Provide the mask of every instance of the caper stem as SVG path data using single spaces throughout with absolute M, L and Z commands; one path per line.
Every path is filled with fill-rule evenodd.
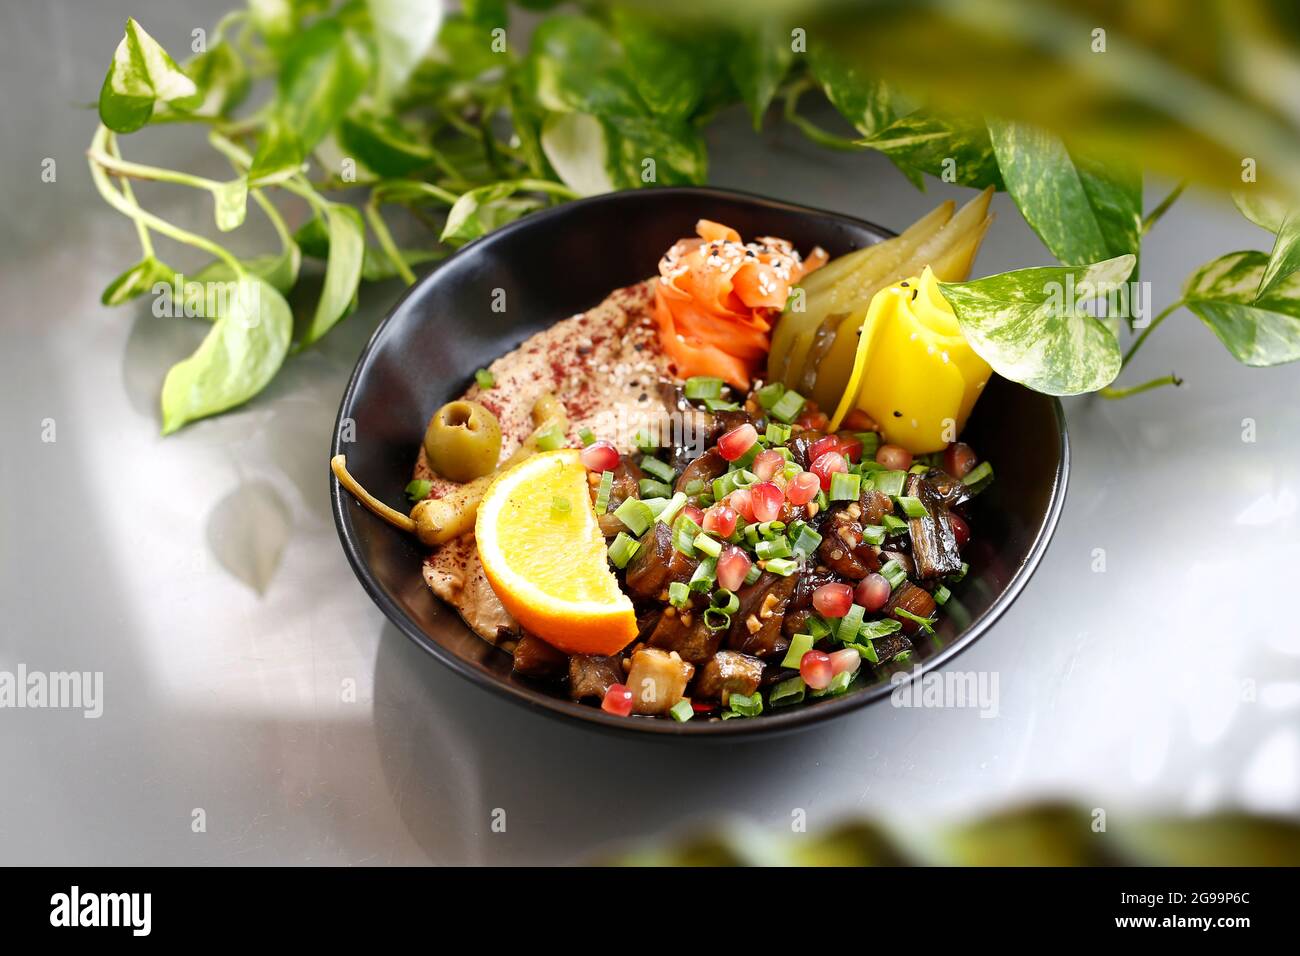
M 416 533 L 416 523 L 409 517 L 384 504 L 364 489 L 348 471 L 346 465 L 346 457 L 340 454 L 333 457 L 330 464 L 333 473 L 341 485 L 353 495 L 361 503 L 378 516 L 399 529 L 411 533 Z

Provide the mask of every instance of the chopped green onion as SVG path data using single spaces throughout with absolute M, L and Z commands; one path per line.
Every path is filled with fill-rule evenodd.
M 742 472 L 749 468 L 762 450 L 761 445 L 756 441 L 745 453 L 729 464 L 729 471 L 736 472 Z M 753 480 L 757 481 L 757 476 L 753 475 Z
M 993 480 L 993 470 L 990 462 L 984 461 L 975 466 L 962 480 L 972 494 L 978 494 L 988 486 Z
M 908 527 L 907 522 L 891 514 L 886 514 L 882 516 L 882 525 L 887 534 L 895 534 L 907 530 Z
M 730 628 L 731 624 L 731 616 L 721 609 L 712 606 L 705 609 L 702 615 L 702 620 L 706 628 L 711 631 L 720 631 Z
M 781 396 L 770 408 L 771 415 L 784 423 L 790 424 L 797 418 L 804 406 L 806 400 L 798 393 L 792 390 L 787 390 Z
M 798 668 L 804 655 L 813 648 L 815 640 L 811 634 L 797 633 L 792 636 L 787 653 L 780 665 L 786 668 Z
M 862 456 L 864 460 L 873 459 L 880 446 L 880 435 L 876 432 L 860 432 L 854 433 L 854 437 L 861 441 L 863 446 Z
M 744 526 L 743 532 L 746 542 L 751 549 L 755 547 L 760 539 L 759 534 L 759 525 L 750 523 Z
M 579 437 L 585 447 L 589 446 L 596 441 L 596 434 L 589 428 L 585 426 L 579 430 Z
M 647 456 L 642 458 L 640 465 L 642 471 L 664 482 L 672 482 L 677 473 L 672 467 L 656 458 Z
M 962 562 L 960 570 L 948 576 L 947 580 L 953 583 L 958 583 L 963 580 L 969 571 L 969 564 L 965 562 Z
M 861 628 L 861 637 L 869 641 L 895 633 L 901 630 L 901 622 L 891 618 L 885 618 L 864 623 Z
M 728 400 L 708 398 L 703 400 L 706 409 L 710 411 L 737 411 L 741 408 L 736 402 Z
M 569 499 L 564 496 L 553 496 L 551 510 L 553 516 L 557 516 L 567 514 L 571 511 L 571 505 Z
M 891 590 L 896 589 L 907 579 L 907 573 L 904 567 L 895 559 L 891 559 L 880 568 L 879 572 L 890 584 Z
M 819 490 L 817 493 L 815 500 L 818 511 L 824 511 L 828 508 L 829 502 L 825 491 Z
M 816 639 L 829 636 L 832 632 L 830 625 L 823 618 L 818 615 L 810 615 L 805 622 L 808 632 Z
M 558 426 L 553 425 L 537 435 L 536 440 L 537 447 L 543 451 L 555 450 L 563 447 L 565 443 L 565 435 L 563 430 Z
M 907 472 L 899 470 L 891 470 L 878 473 L 873 476 L 876 489 L 892 497 L 902 495 Z
M 845 646 L 851 646 L 858 650 L 862 657 L 873 664 L 879 664 L 879 658 L 871 638 L 863 638 L 857 643 Z
M 771 690 L 769 696 L 769 706 L 774 707 L 789 706 L 802 702 L 805 696 L 806 685 L 801 676 L 794 676 L 778 683 Z
M 666 524 L 671 524 L 686 505 L 687 501 L 687 497 L 685 493 L 679 492 L 674 495 L 666 506 L 661 510 L 657 516 L 657 520 Z
M 884 542 L 886 535 L 886 530 L 883 526 L 877 525 L 869 525 L 863 527 L 863 541 L 869 545 L 878 546 Z
M 783 467 L 783 476 L 788 482 L 804 470 L 795 462 L 789 460 Z M 783 447 L 780 451 L 787 451 Z
M 922 475 L 930 470 L 930 466 L 923 463 L 919 463 L 912 465 L 908 472 L 910 474 Z
M 760 536 L 765 539 L 773 539 L 782 533 L 786 528 L 785 523 L 779 520 L 772 520 L 763 522 L 757 525 Z
M 785 392 L 785 388 L 783 384 L 778 382 L 774 382 L 760 388 L 755 392 L 755 396 L 761 407 L 770 411 L 781 398 Z
M 432 481 L 421 479 L 411 480 L 405 488 L 405 493 L 412 502 L 417 502 L 427 497 L 432 489 Z
M 886 472 L 890 470 L 873 459 L 864 457 L 862 461 L 858 463 L 857 468 L 862 474 L 882 472 Z
M 702 531 L 695 538 L 693 541 L 694 548 L 702 552 L 707 555 L 715 558 L 719 556 L 722 549 L 721 542 Z
M 770 444 L 775 445 L 783 445 L 790 440 L 792 429 L 790 425 L 784 424 L 777 422 L 768 422 L 765 432 L 765 437 Z
M 832 696 L 837 696 L 846 692 L 855 675 L 847 671 L 843 671 L 833 676 L 831 681 L 826 687 L 819 691 L 813 691 L 813 696 L 817 697 Z
M 624 532 L 619 532 L 609 547 L 608 551 L 611 562 L 619 569 L 624 569 L 640 548 L 640 543 Z
M 758 559 L 765 561 L 790 557 L 793 553 L 789 540 L 786 536 L 782 535 L 769 540 L 761 540 L 756 544 L 755 549 Z
M 486 368 L 480 368 L 474 374 L 475 381 L 479 388 L 485 390 L 491 389 L 495 384 L 495 375 Z
M 803 557 L 809 557 L 816 551 L 822 540 L 822 535 L 808 525 L 804 525 L 798 530 L 792 544 L 792 551 Z
M 942 606 L 946 604 L 951 597 L 951 591 L 945 586 L 941 585 L 933 592 L 933 598 L 938 606 Z
M 757 564 L 753 564 L 750 567 L 743 582 L 747 585 L 752 585 L 762 576 L 762 570 Z
M 922 518 L 927 516 L 928 512 L 925 506 L 917 497 L 909 496 L 901 496 L 896 499 L 898 504 L 909 518 Z
M 685 397 L 692 400 L 716 399 L 721 397 L 724 383 L 721 378 L 705 376 L 694 376 L 687 379 L 685 383 Z
M 672 486 L 666 483 L 653 478 L 641 478 L 638 482 L 638 489 L 641 497 L 670 497 L 673 493 Z
M 672 606 L 680 609 L 688 606 L 690 602 L 690 590 L 686 584 L 681 582 L 671 582 L 668 588 L 669 602 Z
M 713 586 L 716 581 L 716 559 L 707 556 L 700 563 L 695 570 L 689 582 L 690 590 L 698 592 L 708 592 Z
M 675 549 L 691 557 L 695 557 L 694 541 L 697 536 L 702 533 L 698 524 L 689 515 L 681 515 L 675 521 L 673 525 L 672 544 Z
M 749 696 L 732 693 L 729 698 L 729 707 L 732 712 L 740 716 L 751 717 L 757 716 L 762 713 L 763 708 L 761 695 L 757 692 Z
M 614 511 L 614 515 L 624 524 L 633 535 L 640 537 L 651 525 L 654 521 L 654 514 L 649 506 L 644 502 L 635 498 L 628 498 Z
M 895 607 L 892 612 L 906 619 L 917 623 L 923 633 L 929 634 L 933 633 L 933 624 L 935 620 L 933 617 L 927 618 L 919 616 L 901 607 Z
M 689 699 L 683 698 L 676 703 L 669 711 L 673 718 L 679 722 L 685 722 L 690 720 L 694 715 L 694 710 Z
M 830 501 L 854 501 L 858 499 L 860 492 L 860 485 L 861 479 L 859 475 L 845 472 L 836 472 L 831 475 L 831 484 L 828 497 Z
M 595 510 L 597 514 L 603 514 L 607 511 L 613 483 L 614 476 L 612 471 L 603 471 L 601 477 L 595 502 Z
M 837 639 L 844 643 L 851 643 L 856 640 L 863 623 L 865 611 L 862 605 L 854 603 L 850 605 L 848 612 L 841 618 L 835 635 Z
M 688 497 L 695 497 L 701 495 L 708 487 L 708 483 L 700 479 L 693 479 L 686 484 L 684 491 Z
M 798 562 L 787 558 L 773 558 L 764 562 L 764 570 L 783 577 L 787 577 L 796 572 L 799 566 Z
M 642 503 L 646 505 L 650 510 L 653 517 L 657 519 L 664 510 L 670 504 L 670 499 L 659 497 L 642 499 Z
M 657 441 L 651 433 L 645 429 L 641 429 L 634 437 L 633 441 L 637 449 L 645 453 L 651 453 L 657 450 L 659 446 Z
M 724 588 L 719 588 L 713 594 L 711 598 L 711 605 L 729 615 L 735 614 L 739 608 L 739 600 L 737 595 L 728 589 Z

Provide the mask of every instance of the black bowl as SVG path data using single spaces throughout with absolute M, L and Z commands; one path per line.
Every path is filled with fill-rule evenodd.
M 350 471 L 380 499 L 399 504 L 429 416 L 437 407 L 462 393 L 475 371 L 555 321 L 595 306 L 613 290 L 653 275 L 662 252 L 703 218 L 725 222 L 745 236 L 777 234 L 804 250 L 821 244 L 833 257 L 891 236 L 887 230 L 854 218 L 733 192 L 704 188 L 659 188 L 597 196 L 531 215 L 470 244 L 412 287 L 380 326 L 360 358 L 341 404 L 332 453 L 346 453 Z M 976 500 L 976 537 L 966 554 L 972 570 L 955 591 L 934 637 L 919 639 L 911 661 L 899 668 L 913 673 L 941 666 L 983 634 L 1023 589 L 1047 547 L 1065 497 L 1069 452 L 1060 402 L 994 377 L 980 401 L 963 436 L 995 466 L 997 481 Z M 463 677 L 538 711 L 617 731 L 692 737 L 769 733 L 802 726 L 854 710 L 891 693 L 889 669 L 840 697 L 813 701 L 751 719 L 722 721 L 619 718 L 568 700 L 561 690 L 511 674 L 511 656 L 478 638 L 425 585 L 420 574 L 424 551 L 415 539 L 371 516 L 332 480 L 334 512 L 342 545 L 361 583 L 379 607 L 413 641 Z M 506 311 L 491 309 L 496 289 L 505 290 Z

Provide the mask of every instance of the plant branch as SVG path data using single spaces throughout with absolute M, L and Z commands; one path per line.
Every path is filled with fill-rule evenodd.
M 1140 235 L 1145 235 L 1178 199 L 1187 187 L 1187 181 L 1182 181 L 1143 219 L 1140 230 Z
M 1121 399 L 1160 387 L 1168 385 L 1179 386 L 1183 385 L 1183 380 L 1175 374 L 1171 373 L 1134 386 L 1120 388 L 1106 387 L 1099 390 L 1098 394 L 1107 399 Z
M 1163 322 L 1166 317 L 1184 305 L 1184 301 L 1180 299 L 1161 311 L 1139 335 L 1129 347 L 1122 360 L 1121 369 L 1127 366 L 1130 361 L 1151 333 Z
M 416 277 L 406 262 L 381 215 L 373 196 L 371 200 L 365 207 L 365 216 L 381 247 L 392 262 L 399 275 L 407 285 L 413 285 L 416 281 Z

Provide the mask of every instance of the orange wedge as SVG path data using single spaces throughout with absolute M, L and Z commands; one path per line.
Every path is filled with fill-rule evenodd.
M 634 609 L 607 564 L 606 547 L 590 499 L 587 472 L 574 448 L 536 454 L 500 474 L 488 488 L 479 506 L 475 527 L 478 552 L 488 579 L 504 606 L 526 630 L 566 653 L 611 655 L 626 647 L 637 635 Z

